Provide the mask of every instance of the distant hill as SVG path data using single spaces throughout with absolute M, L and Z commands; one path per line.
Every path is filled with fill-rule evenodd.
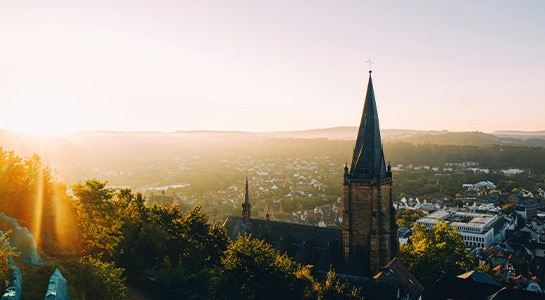
M 521 146 L 532 146 L 545 147 L 545 135 L 526 135 L 522 132 L 518 133 L 519 134 L 512 133 L 508 135 L 504 134 L 476 132 L 444 132 L 440 133 L 424 133 L 420 135 L 415 135 L 401 140 L 416 144 L 433 144 L 456 145 L 470 145 L 481 146 L 493 144 L 505 144 Z
M 293 131 L 272 132 L 266 133 L 262 133 L 260 134 L 267 137 L 282 138 L 322 138 L 342 140 L 355 140 L 357 135 L 358 127 L 356 126 L 344 126 L 338 127 L 317 129 Z M 402 129 L 387 129 L 385 130 L 381 130 L 381 136 L 384 140 L 404 138 L 407 138 L 415 136 L 428 135 L 435 135 L 444 131 L 422 131 Z
M 503 143 L 502 139 L 497 137 L 493 135 L 480 132 L 443 132 L 445 133 L 431 134 L 424 134 L 416 136 L 409 137 L 402 140 L 416 144 L 438 144 L 461 145 L 476 145 L 480 146 L 483 145 Z
M 541 130 L 543 131 L 496 131 L 492 134 L 499 136 L 510 137 L 519 137 L 517 138 L 524 137 L 545 138 L 545 130 Z
M 257 141 L 265 139 L 322 139 L 354 141 L 357 135 L 357 126 L 338 127 L 293 131 L 269 132 L 212 131 L 142 132 L 91 131 L 85 132 L 75 132 L 63 137 L 48 137 L 27 135 L 0 129 L 0 146 L 6 150 L 14 150 L 18 155 L 27 156 L 37 153 L 42 153 L 45 148 L 52 152 L 80 151 L 97 150 L 102 153 L 108 150 L 117 152 L 121 149 L 131 148 L 137 151 L 146 151 L 161 152 L 160 147 L 172 147 L 177 148 L 181 145 L 186 148 L 194 144 L 213 143 L 220 141 L 226 146 L 237 141 Z M 392 142 L 399 141 L 417 144 L 475 145 L 502 144 L 545 147 L 545 131 L 526 132 L 522 131 L 498 131 L 493 133 L 471 132 L 427 131 L 400 129 L 385 129 L 380 131 L 384 142 Z M 153 146 L 154 149 L 143 149 L 147 146 Z
M 274 159 L 283 160 L 301 157 L 327 156 L 332 160 L 344 162 L 349 161 L 353 144 L 357 134 L 357 127 L 337 127 L 309 130 L 277 132 L 198 131 L 156 132 L 117 132 L 103 131 L 77 132 L 61 137 L 35 136 L 0 130 L 0 147 L 5 151 L 13 151 L 18 157 L 28 157 L 36 153 L 53 169 L 58 171 L 61 179 L 70 184 L 86 178 L 95 178 L 108 181 L 114 185 L 138 187 L 163 182 L 162 184 L 185 183 L 188 176 L 199 176 L 204 172 L 240 172 L 241 166 L 240 161 Z M 491 134 L 478 132 L 419 131 L 417 130 L 387 129 L 381 132 L 386 151 L 392 155 L 392 159 L 397 162 L 422 164 L 431 163 L 439 164 L 445 161 L 468 161 L 460 156 L 471 153 L 482 156 L 479 147 L 492 145 L 533 146 L 545 147 L 545 136 L 540 133 L 514 132 L 503 132 Z M 532 149 L 515 149 L 503 152 L 517 153 L 527 161 L 528 153 L 543 153 Z M 490 156 L 486 165 L 492 165 L 494 159 L 498 160 L 495 154 Z M 524 166 L 521 162 L 517 162 L 514 167 Z M 419 144 L 425 144 L 428 146 L 418 148 Z M 430 145 L 442 145 L 439 147 L 430 147 Z M 452 155 L 461 151 L 457 157 Z M 510 157 L 509 161 L 516 161 Z
M 526 146 L 534 146 L 545 147 L 545 131 L 523 132 L 525 131 L 499 131 L 492 133 L 485 133 L 476 131 L 472 132 L 427 131 L 403 129 L 382 129 L 381 135 L 384 142 L 401 141 L 418 144 L 437 144 L 460 145 L 477 145 L 500 144 L 508 144 Z M 317 138 L 325 138 L 335 140 L 355 140 L 357 134 L 358 126 L 350 127 L 340 127 L 306 130 L 263 133 L 252 133 L 255 135 L 263 137 L 286 138 L 300 138 L 304 139 Z

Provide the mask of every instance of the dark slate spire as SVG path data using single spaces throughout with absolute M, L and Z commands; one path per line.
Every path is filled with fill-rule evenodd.
M 363 112 L 354 150 L 352 162 L 350 170 L 350 174 L 352 178 L 361 179 L 371 179 L 378 175 L 380 179 L 386 177 L 386 169 L 381 140 L 378 117 L 372 80 L 371 71 L 369 71 L 369 79 Z
M 245 204 L 250 204 L 249 199 L 249 192 L 248 183 L 248 179 L 246 176 L 245 189 Z
M 248 182 L 248 178 L 246 177 L 245 189 L 245 193 L 244 195 L 245 199 L 243 204 L 242 205 L 242 217 L 244 222 L 246 222 L 250 220 L 250 217 L 251 205 L 249 201 L 249 195 Z

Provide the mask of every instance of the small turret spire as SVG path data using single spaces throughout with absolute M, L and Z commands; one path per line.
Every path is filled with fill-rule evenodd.
M 242 218 L 245 223 L 249 221 L 250 220 L 250 216 L 251 206 L 249 199 L 249 196 L 248 179 L 246 175 L 245 187 L 244 202 L 242 205 Z

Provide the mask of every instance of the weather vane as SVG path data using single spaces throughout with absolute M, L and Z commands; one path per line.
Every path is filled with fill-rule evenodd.
M 374 63 L 375 62 L 371 61 L 370 57 L 366 62 L 369 66 L 369 71 L 371 74 L 372 70 L 372 66 Z

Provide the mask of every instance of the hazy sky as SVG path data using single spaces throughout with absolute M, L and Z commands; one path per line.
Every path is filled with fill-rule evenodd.
M 166 131 L 203 129 L 209 130 L 274 131 L 359 125 L 368 76 L 367 59 L 372 58 L 374 87 L 382 129 L 408 129 L 492 132 L 496 130 L 545 130 L 545 1 L 282 1 L 58 1 L 18 1 L 0 0 L 0 128 L 47 133 L 81 130 Z

